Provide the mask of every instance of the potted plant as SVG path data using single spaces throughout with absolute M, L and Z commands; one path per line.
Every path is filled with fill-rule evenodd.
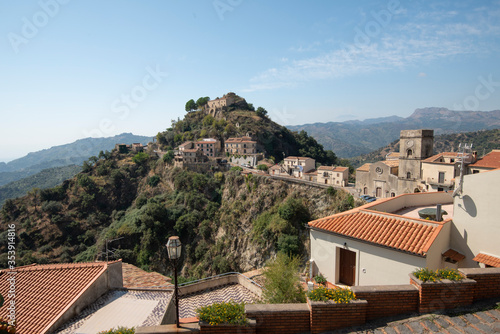
M 237 303 L 230 301 L 232 302 L 227 302 L 215 303 L 211 305 L 198 308 L 197 311 L 200 327 L 202 333 L 220 333 L 222 328 L 224 332 L 255 333 L 255 321 L 250 321 L 246 318 L 244 306 L 244 303 Z

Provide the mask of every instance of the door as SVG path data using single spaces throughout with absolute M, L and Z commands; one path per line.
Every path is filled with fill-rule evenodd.
M 349 286 L 355 285 L 355 280 L 356 258 L 356 253 L 346 249 L 340 248 L 340 254 L 339 277 L 339 282 Z

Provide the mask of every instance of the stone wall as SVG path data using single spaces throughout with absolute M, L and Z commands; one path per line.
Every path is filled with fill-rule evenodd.
M 250 304 L 245 306 L 246 317 L 256 319 L 256 333 L 265 333 L 288 334 L 302 333 L 310 331 L 310 311 L 307 304 Z

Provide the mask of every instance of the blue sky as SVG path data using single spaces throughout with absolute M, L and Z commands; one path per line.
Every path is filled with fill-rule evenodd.
M 151 136 L 169 127 L 172 119 L 183 118 L 186 100 L 203 96 L 215 98 L 232 90 L 255 105 L 265 107 L 273 120 L 284 125 L 372 118 L 393 115 L 407 117 L 417 108 L 436 106 L 457 110 L 491 110 L 500 109 L 500 1 L 331 1 L 200 0 L 196 1 L 67 0 L 11 1 L 0 1 L 0 108 L 2 124 L 0 134 L 0 161 L 8 161 L 34 151 L 88 137 L 110 136 L 124 132 Z

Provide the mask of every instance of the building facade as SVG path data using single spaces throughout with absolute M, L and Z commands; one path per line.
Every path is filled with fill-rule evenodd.
M 257 142 L 252 140 L 251 137 L 245 136 L 243 137 L 233 137 L 229 138 L 225 141 L 224 148 L 226 153 L 233 155 L 237 154 L 240 155 L 257 154 Z
M 221 98 L 217 98 L 213 100 L 208 101 L 206 107 L 207 112 L 213 115 L 218 111 L 224 110 L 235 102 L 234 94 L 232 94 L 228 93 Z
M 196 148 L 200 150 L 202 153 L 208 157 L 216 157 L 220 156 L 221 152 L 221 144 L 219 140 L 212 138 L 205 138 L 195 143 Z
M 317 171 L 317 178 L 316 182 L 320 183 L 339 187 L 343 187 L 347 185 L 348 181 L 349 171 L 349 167 L 333 166 L 320 166 Z

